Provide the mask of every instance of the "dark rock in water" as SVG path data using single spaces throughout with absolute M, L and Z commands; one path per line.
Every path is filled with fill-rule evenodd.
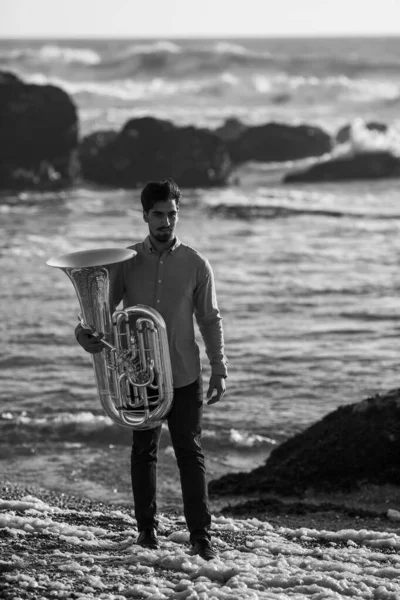
M 18 76 L 11 72 L 7 71 L 1 71 L 0 69 L 0 85 L 21 84 L 23 83 L 21 79 Z
M 320 128 L 306 125 L 294 126 L 276 123 L 268 123 L 260 126 L 249 127 L 239 136 L 228 142 L 228 149 L 235 164 L 243 163 L 248 161 L 271 162 L 279 162 L 299 159 L 314 156 L 320 156 L 331 151 L 332 147 L 332 141 L 331 136 Z
M 215 132 L 222 141 L 226 142 L 231 141 L 236 139 L 246 131 L 248 130 L 248 126 L 242 123 L 239 119 L 234 117 L 227 119 L 223 125 L 215 130 Z
M 99 184 L 107 181 L 109 177 L 108 171 L 110 167 L 110 161 L 111 159 L 110 150 L 117 137 L 118 133 L 112 130 L 105 130 L 103 131 L 97 131 L 88 135 L 81 140 L 79 147 L 79 159 L 81 170 L 81 174 L 83 178 L 91 181 L 95 181 Z
M 231 172 L 231 161 L 225 145 L 213 132 L 193 127 L 177 127 L 168 121 L 146 117 L 128 121 L 119 133 L 115 135 L 111 132 L 99 132 L 84 139 L 81 145 L 80 156 L 83 177 L 92 182 L 129 188 L 141 186 L 150 180 L 161 180 L 171 176 L 181 187 L 205 187 L 225 185 Z
M 50 85 L 33 85 L 23 83 L 12 74 L 3 72 L 0 78 L 0 189 L 57 189 L 70 184 L 76 174 L 77 166 L 75 151 L 78 139 L 78 128 L 76 108 L 69 96 L 60 88 Z
M 349 141 L 350 137 L 350 132 L 352 127 L 351 124 L 347 124 L 339 129 L 336 135 L 335 140 L 337 144 L 345 143 L 345 142 Z M 373 130 L 384 133 L 386 132 L 388 128 L 386 124 L 372 121 L 365 123 L 365 127 L 370 130 Z
M 152 117 L 144 117 L 140 118 L 137 118 L 127 121 L 121 130 L 121 136 L 128 136 L 133 139 L 140 139 L 142 143 L 146 141 L 149 145 L 151 147 L 155 137 L 156 138 L 175 129 L 175 125 L 171 122 L 167 120 L 163 120 Z
M 364 483 L 400 485 L 400 389 L 396 389 L 386 394 L 369 398 L 359 403 L 340 407 L 304 431 L 283 443 L 272 452 L 264 465 L 248 473 L 229 474 L 209 483 L 210 494 L 225 495 L 255 494 L 259 492 L 274 492 L 282 494 L 300 494 L 308 489 L 321 490 L 351 490 Z
M 365 179 L 370 179 L 400 177 L 400 157 L 395 156 L 389 152 L 382 151 L 357 154 L 353 156 L 341 157 L 321 161 L 302 171 L 296 171 L 287 174 L 284 178 L 284 183 L 297 182 L 314 182 Z

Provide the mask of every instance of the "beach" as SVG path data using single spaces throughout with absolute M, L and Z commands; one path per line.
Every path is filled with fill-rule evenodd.
M 185 598 L 196 600 L 320 599 L 369 598 L 397 600 L 400 596 L 400 561 L 398 552 L 400 547 L 400 512 L 389 513 L 357 510 L 325 510 L 294 515 L 287 509 L 278 516 L 273 510 L 257 516 L 240 517 L 218 514 L 213 515 L 212 538 L 219 556 L 208 563 L 197 556 L 190 555 L 189 539 L 180 511 L 168 511 L 160 515 L 160 548 L 156 550 L 143 549 L 134 544 L 137 532 L 131 508 L 92 502 L 81 498 L 32 488 L 26 489 L 4 483 L 0 493 L 0 524 L 1 572 L 0 589 L 5 600 L 13 598 L 35 600 L 58 598 L 121 600 L 131 598 L 159 600 Z

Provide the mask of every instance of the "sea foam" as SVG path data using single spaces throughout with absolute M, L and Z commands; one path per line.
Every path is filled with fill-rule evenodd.
M 389 152 L 400 157 L 400 130 L 395 126 L 391 126 L 384 132 L 373 129 L 369 129 L 363 119 L 358 118 L 351 123 L 349 133 L 349 140 L 336 146 L 333 151 L 333 156 L 353 156 L 357 154 L 372 152 Z

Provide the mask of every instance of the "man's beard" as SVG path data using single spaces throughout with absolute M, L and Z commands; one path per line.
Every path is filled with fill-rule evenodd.
M 162 242 L 166 242 L 172 240 L 174 237 L 174 230 L 170 230 L 166 231 L 157 231 L 155 235 L 155 237 L 158 241 Z

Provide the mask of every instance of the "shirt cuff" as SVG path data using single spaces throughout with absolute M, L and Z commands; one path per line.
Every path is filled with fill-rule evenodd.
M 223 365 L 214 365 L 211 370 L 212 374 L 212 375 L 216 375 L 224 377 L 224 379 L 226 379 L 228 375 L 228 373 L 226 367 Z

